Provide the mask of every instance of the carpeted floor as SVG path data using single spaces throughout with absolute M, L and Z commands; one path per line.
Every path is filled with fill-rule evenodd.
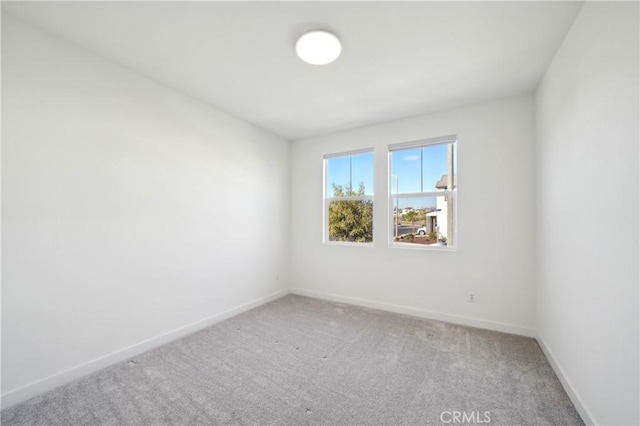
M 583 425 L 580 418 L 536 343 L 533 339 L 290 295 L 181 339 L 2 411 L 2 425 L 185 425 L 204 424 L 235 425 L 269 424 L 276 425 L 432 425 L 455 424 L 528 425 Z

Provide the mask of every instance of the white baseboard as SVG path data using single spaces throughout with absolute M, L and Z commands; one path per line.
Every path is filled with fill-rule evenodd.
M 179 338 L 190 334 L 271 301 L 289 294 L 287 288 L 252 301 L 173 330 L 82 364 L 21 387 L 2 394 L 0 398 L 0 406 L 4 409 L 21 402 L 109 366 L 125 360 Z
M 536 339 L 540 347 L 566 392 L 582 419 L 587 426 L 593 426 L 597 424 L 590 412 L 585 405 L 569 379 L 564 372 L 549 349 L 545 344 L 541 336 L 537 336 Z
M 536 337 L 535 329 L 488 320 L 487 320 L 421 309 L 405 306 L 374 301 L 309 290 L 298 288 L 291 288 L 289 293 L 332 301 L 366 307 L 397 313 L 457 324 L 507 333 L 519 335 L 527 337 Z

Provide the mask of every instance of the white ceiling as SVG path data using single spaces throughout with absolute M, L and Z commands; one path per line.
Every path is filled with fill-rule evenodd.
M 580 2 L 190 2 L 3 2 L 1 9 L 136 71 L 288 139 L 295 139 L 517 94 L 533 92 L 537 86 L 580 8 Z M 343 41 L 343 55 L 333 64 L 322 66 L 309 65 L 296 58 L 294 46 L 297 37 L 308 29 L 332 29 Z

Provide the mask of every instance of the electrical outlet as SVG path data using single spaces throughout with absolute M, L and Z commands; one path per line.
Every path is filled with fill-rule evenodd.
M 469 292 L 468 301 L 468 302 L 472 302 L 472 303 L 476 301 L 476 296 L 475 292 Z

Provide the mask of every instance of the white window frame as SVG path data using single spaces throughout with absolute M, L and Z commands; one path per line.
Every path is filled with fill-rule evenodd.
M 414 148 L 421 148 L 434 145 L 450 144 L 454 143 L 457 156 L 458 144 L 457 135 L 449 135 L 440 137 L 418 140 L 388 145 L 388 222 L 389 226 L 388 235 L 389 247 L 394 248 L 424 250 L 451 251 L 457 251 L 458 245 L 458 228 L 457 224 L 458 204 L 458 169 L 455 170 L 454 178 L 455 186 L 453 190 L 416 192 L 408 193 L 393 193 L 394 177 L 392 166 L 392 153 L 397 151 Z M 443 246 L 433 246 L 411 243 L 396 242 L 394 239 L 394 207 L 398 198 L 409 198 L 442 197 L 440 196 L 453 197 L 453 202 L 452 223 L 453 227 L 452 234 L 452 241 L 451 245 Z M 451 158 L 451 167 L 453 167 L 453 158 Z
M 331 241 L 329 238 L 329 207 L 331 202 L 336 201 L 365 201 L 370 200 L 375 205 L 374 197 L 375 193 L 375 181 L 373 191 L 374 195 L 353 196 L 343 197 L 334 197 L 327 193 L 328 179 L 328 169 L 327 171 L 328 160 L 334 158 L 350 156 L 367 153 L 374 153 L 374 182 L 375 180 L 375 153 L 373 148 L 366 148 L 356 150 L 324 155 L 323 158 L 323 243 L 329 245 L 368 247 L 373 247 L 375 239 L 375 229 L 372 228 L 372 242 Z M 372 219 L 375 224 L 375 209 L 374 207 Z

